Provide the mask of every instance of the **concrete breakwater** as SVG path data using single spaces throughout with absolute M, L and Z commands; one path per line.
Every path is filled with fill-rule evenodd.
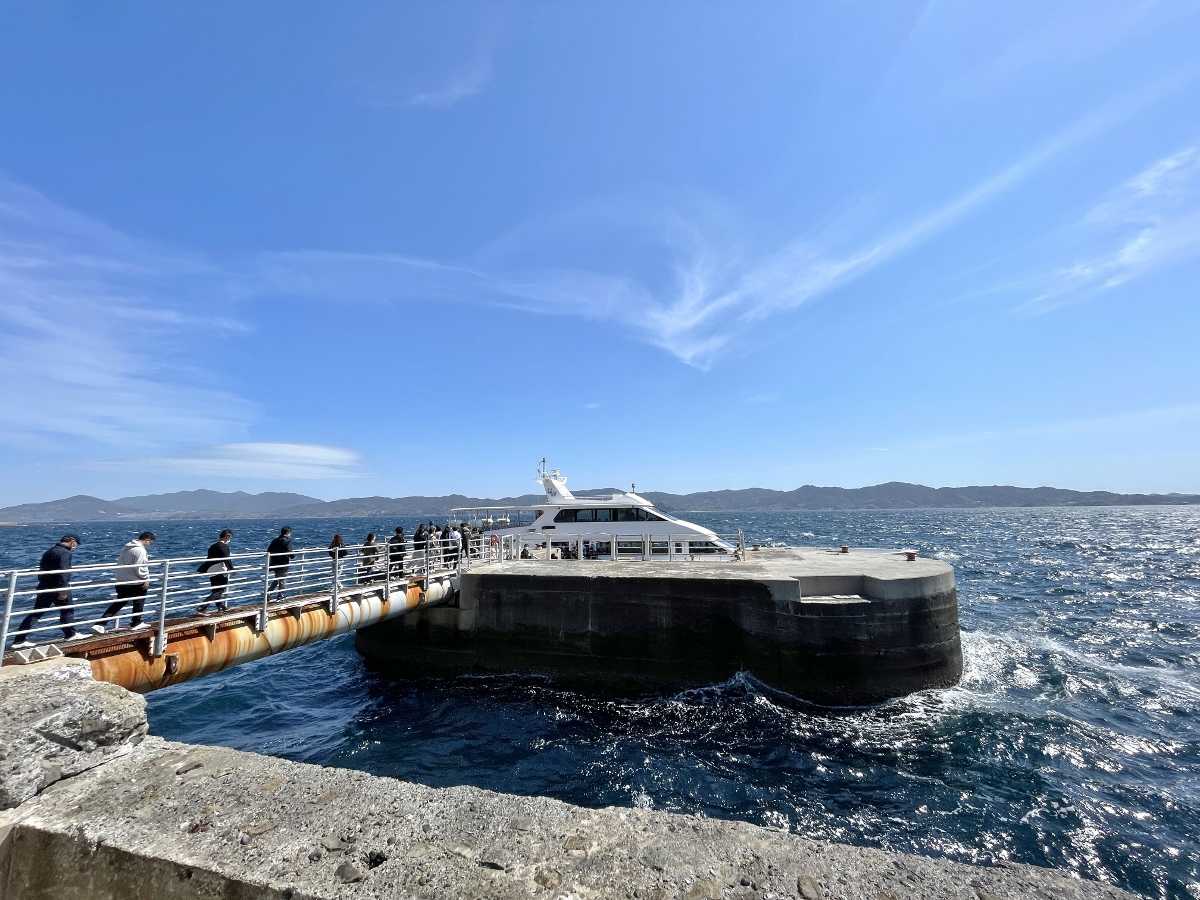
M 939 860 L 809 840 L 747 824 L 633 809 L 585 809 L 545 798 L 517 797 L 466 787 L 435 789 L 351 771 L 313 766 L 231 750 L 169 742 L 147 735 L 143 698 L 117 686 L 93 681 L 84 660 L 62 660 L 0 669 L 0 897 L 17 900 L 227 897 L 232 898 L 513 897 L 738 898 L 1003 900 L 1033 897 L 1067 900 L 1130 898 L 1126 892 L 1026 865 L 981 868 Z
M 478 566 L 461 575 L 457 602 L 358 630 L 355 646 L 375 665 L 405 673 L 492 671 L 550 672 L 562 680 L 605 684 L 616 689 L 678 687 L 719 682 L 744 669 L 773 687 L 813 702 L 832 705 L 871 704 L 924 689 L 954 685 L 962 674 L 962 658 L 953 570 L 943 562 L 885 550 L 840 551 L 809 548 L 751 551 L 743 562 L 599 562 L 514 560 Z

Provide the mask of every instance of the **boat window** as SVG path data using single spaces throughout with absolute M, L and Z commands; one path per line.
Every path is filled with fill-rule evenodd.
M 613 521 L 624 522 L 636 521 L 643 520 L 637 515 L 640 510 L 629 508 L 620 508 L 612 510 L 613 514 Z
M 644 510 L 639 510 L 646 521 L 666 521 L 662 517 L 653 512 L 642 509 Z
M 613 510 L 609 509 L 596 509 L 592 511 L 594 514 L 594 521 L 599 522 L 609 522 L 613 520 L 612 515 Z
M 579 509 L 575 511 L 575 522 L 591 522 L 595 521 L 594 514 L 596 510 L 588 509 Z
M 577 509 L 563 509 L 558 512 L 554 519 L 555 523 L 573 522 L 577 521 L 576 516 Z

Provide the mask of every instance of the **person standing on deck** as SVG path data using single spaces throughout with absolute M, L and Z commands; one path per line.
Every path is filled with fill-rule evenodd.
M 344 539 L 340 533 L 335 533 L 329 546 L 329 555 L 331 559 L 334 573 L 334 578 L 340 586 L 341 583 L 342 565 L 342 561 L 348 554 L 348 550 L 346 549 Z
M 463 536 L 455 526 L 450 526 L 449 537 L 450 567 L 457 567 L 461 558 L 463 543 Z
M 280 532 L 279 536 L 272 540 L 267 549 L 268 557 L 268 567 L 270 574 L 267 590 L 268 598 L 282 599 L 286 584 L 286 577 L 293 557 L 292 548 L 292 529 L 288 527 L 283 527 Z
M 388 557 L 390 577 L 398 577 L 403 576 L 406 539 L 403 527 L 396 527 L 393 535 L 388 541 Z
M 442 549 L 444 545 L 441 539 L 441 534 L 439 529 L 431 522 L 428 527 L 427 536 L 427 550 L 426 554 L 428 571 L 438 570 L 441 566 Z
M 93 626 L 93 631 L 102 634 L 106 629 L 115 627 L 115 616 L 127 603 L 132 602 L 131 628 L 138 628 L 142 623 L 142 614 L 149 586 L 148 547 L 157 540 L 153 532 L 145 531 L 124 546 L 118 558 L 115 573 L 117 583 L 115 587 L 117 600 L 106 608 L 102 616 L 103 623 Z
M 205 614 L 209 603 L 213 603 L 217 612 L 224 612 L 228 606 L 223 600 L 229 580 L 227 572 L 236 568 L 232 562 L 229 544 L 233 535 L 232 531 L 226 529 L 221 531 L 216 542 L 208 548 L 206 561 L 199 566 L 198 572 L 212 572 L 215 568 L 219 572 L 210 576 L 210 593 L 196 609 L 197 614 Z
M 80 543 L 78 537 L 73 534 L 66 534 L 42 555 L 40 562 L 36 596 L 33 609 L 21 622 L 18 631 L 25 632 L 35 627 L 43 611 L 52 606 L 60 607 L 59 620 L 66 641 L 71 641 L 84 637 L 73 628 L 74 609 L 66 608 L 71 598 L 69 587 L 71 579 L 72 555 Z M 16 651 L 33 645 L 28 634 L 21 634 L 10 647 Z

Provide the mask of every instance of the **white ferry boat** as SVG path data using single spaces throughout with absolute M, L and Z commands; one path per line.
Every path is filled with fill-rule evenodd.
M 724 538 L 711 530 L 657 509 L 652 502 L 633 491 L 614 493 L 606 497 L 577 497 L 566 487 L 567 478 L 556 469 L 548 470 L 544 458 L 537 476 L 545 491 L 545 502 L 529 506 L 462 507 L 450 510 L 452 521 L 468 523 L 486 532 L 489 540 L 512 539 L 522 554 L 541 558 L 608 559 L 631 558 L 667 560 L 741 556 L 741 537 Z

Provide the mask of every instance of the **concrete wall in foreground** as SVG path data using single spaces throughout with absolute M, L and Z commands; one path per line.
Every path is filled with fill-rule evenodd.
M 795 580 L 780 584 L 749 578 L 659 578 L 494 574 L 464 574 L 458 608 L 431 609 L 358 631 L 357 647 L 373 664 L 409 673 L 488 671 L 548 672 L 568 681 L 602 682 L 615 689 L 694 685 L 721 681 L 744 669 L 773 687 L 812 702 L 829 705 L 870 704 L 924 689 L 956 684 L 962 672 L 956 593 L 952 587 L 934 595 L 891 599 L 852 597 L 801 598 Z
M 505 795 L 466 786 L 442 789 L 226 749 L 173 743 L 145 734 L 144 702 L 114 685 L 89 685 L 86 662 L 69 661 L 59 666 L 33 665 L 7 675 L 0 699 L 0 760 L 22 759 L 35 769 L 44 761 L 55 771 L 0 814 L 0 898 L 8 900 L 156 900 L 300 898 L 619 898 L 643 900 L 941 900 L 1132 900 L 1118 889 L 1026 865 L 980 868 L 942 860 L 816 841 L 743 823 L 628 808 L 586 809 L 546 798 Z M 29 699 L 10 706 L 10 695 Z

